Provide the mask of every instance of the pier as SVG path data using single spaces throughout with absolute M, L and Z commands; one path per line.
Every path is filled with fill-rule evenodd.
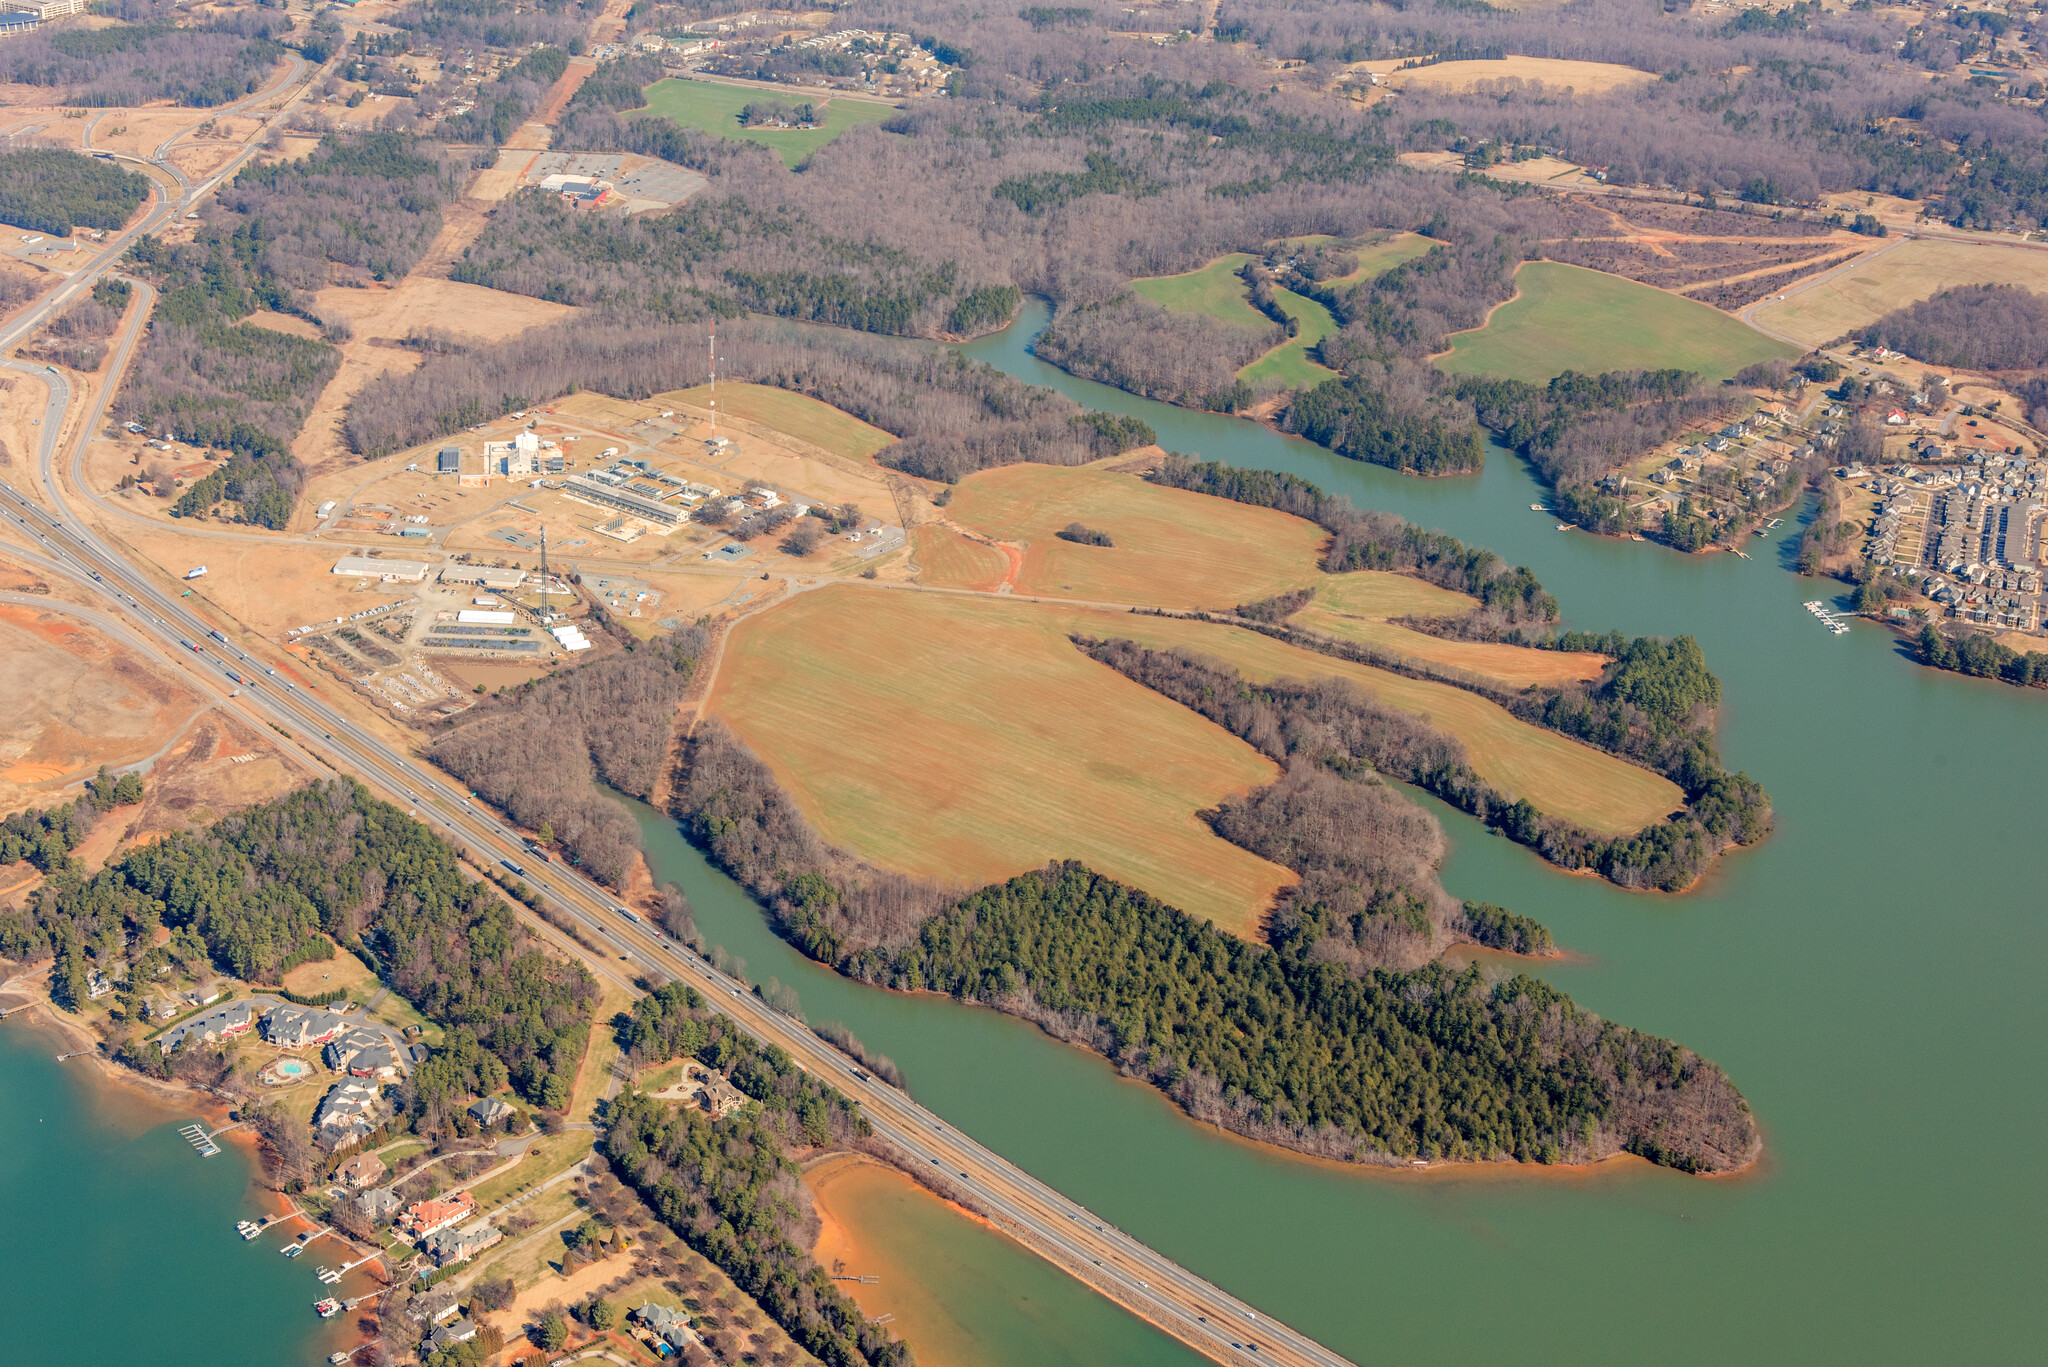
M 1837 635 L 1846 634 L 1850 628 L 1847 621 L 1835 614 L 1819 600 L 1811 600 L 1802 605 L 1825 625 L 1830 632 Z
M 221 1149 L 201 1124 L 195 1122 L 182 1127 L 178 1132 L 203 1157 L 211 1157 L 220 1153 Z

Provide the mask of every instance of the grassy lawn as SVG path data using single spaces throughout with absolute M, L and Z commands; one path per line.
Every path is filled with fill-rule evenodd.
M 1157 485 L 1132 475 L 1101 469 L 1022 464 L 978 472 L 961 481 L 949 509 L 955 523 L 1001 540 L 1027 543 L 1016 592 L 1168 607 L 1219 608 L 1259 599 L 1316 580 L 1315 564 L 1325 533 L 1309 522 L 1278 512 Z M 1059 539 L 1054 533 L 1075 521 L 1110 535 L 1113 547 L 1083 546 Z M 928 573 L 926 583 L 946 582 Z
M 1199 716 L 1088 659 L 1067 638 L 1074 629 L 1108 636 L 1138 618 L 1026 603 L 836 585 L 800 595 L 735 627 L 711 706 L 759 756 L 826 840 L 918 877 L 978 884 L 1009 877 L 1057 858 L 1075 858 L 1239 934 L 1249 934 L 1288 872 L 1218 838 L 1195 814 L 1228 795 L 1272 781 L 1276 768 L 1252 749 Z
M 1711 307 L 1616 276 L 1559 263 L 1530 262 L 1515 276 L 1520 296 L 1497 309 L 1485 327 L 1453 337 L 1451 351 L 1436 363 L 1451 373 L 1484 373 L 1541 383 L 1569 369 L 1592 375 L 1608 371 L 1673 367 L 1695 371 L 1710 383 L 1727 379 L 1746 365 L 1774 357 L 1795 358 L 1798 349 L 1775 341 Z
M 1351 663 L 1301 649 L 1243 629 L 1187 620 L 1124 615 L 1116 619 L 1115 633 L 1159 649 L 1187 648 L 1227 661 L 1255 684 L 1281 678 L 1337 677 L 1356 684 L 1385 705 L 1417 714 L 1465 744 L 1472 767 L 1494 787 L 1602 834 L 1615 835 L 1636 831 L 1684 805 L 1678 787 L 1660 776 L 1558 734 L 1518 720 L 1492 701 L 1460 688 Z
M 301 964 L 285 975 L 281 985 L 289 991 L 306 996 L 326 996 L 330 1001 L 353 996 L 356 1000 L 365 1001 L 374 994 L 380 984 L 371 968 L 346 950 L 338 948 L 333 958 Z
M 828 404 L 790 390 L 758 384 L 728 382 L 720 388 L 717 399 L 720 412 L 800 439 L 829 451 L 863 461 L 896 440 L 894 436 Z M 701 386 L 666 396 L 678 402 L 702 409 L 710 400 L 709 386 Z
M 826 106 L 823 126 L 811 129 L 742 129 L 738 112 L 748 103 L 778 100 L 784 104 L 822 103 L 824 97 L 794 90 L 778 93 L 682 79 L 666 79 L 646 88 L 648 109 L 683 126 L 771 147 L 791 167 L 856 123 L 881 123 L 897 111 L 891 106 L 852 100 L 834 100 Z
M 1318 585 L 1315 600 L 1291 618 L 1292 625 L 1378 648 L 1397 655 L 1480 674 L 1513 688 L 1599 678 L 1606 660 L 1597 654 L 1556 652 L 1496 643 L 1447 640 L 1392 623 L 1387 619 L 1410 616 L 1459 616 L 1477 606 L 1477 600 L 1409 576 L 1391 572 L 1365 571 L 1328 576 Z
M 1297 336 L 1275 348 L 1241 370 L 1238 377 L 1255 386 L 1268 382 L 1276 383 L 1290 389 L 1308 388 L 1335 377 L 1336 373 L 1310 359 L 1306 352 L 1338 329 L 1338 323 L 1321 303 L 1283 288 L 1276 288 L 1275 296 L 1282 310 L 1298 324 Z
M 1271 325 L 1269 320 L 1247 301 L 1245 284 L 1235 273 L 1254 257 L 1244 253 L 1230 253 L 1195 271 L 1170 276 L 1143 278 L 1130 282 L 1136 293 L 1173 313 L 1206 314 L 1226 324 L 1259 331 Z

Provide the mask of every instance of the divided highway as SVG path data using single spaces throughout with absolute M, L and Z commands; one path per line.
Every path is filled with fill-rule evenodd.
M 745 986 L 632 915 L 599 888 L 558 865 L 521 871 L 522 836 L 438 772 L 284 676 L 194 610 L 146 566 L 132 563 L 71 509 L 59 478 L 62 417 L 72 396 L 62 374 L 48 372 L 52 397 L 39 451 L 39 474 L 49 507 L 0 482 L 0 515 L 26 538 L 44 567 L 70 575 L 108 600 L 125 621 L 199 676 L 204 694 L 289 737 L 288 750 L 358 778 L 415 812 L 482 865 L 495 862 L 520 871 L 546 902 L 617 948 L 619 960 L 580 954 L 594 970 L 631 990 L 630 977 L 649 972 L 690 981 L 754 1037 L 778 1045 L 812 1073 L 859 1101 L 878 1135 L 910 1162 L 930 1166 L 1020 1242 L 1170 1334 L 1222 1363 L 1278 1363 L 1288 1367 L 1349 1367 L 1346 1359 L 1189 1272 L 953 1128 L 904 1094 L 875 1080 L 796 1021 L 771 1009 Z M 152 224 L 185 209 L 254 151 L 253 146 L 220 174 L 164 206 L 121 237 L 63 287 L 0 333 L 0 351 L 11 348 L 112 265 L 121 247 Z M 79 414 L 73 442 L 79 451 L 104 420 L 113 381 Z

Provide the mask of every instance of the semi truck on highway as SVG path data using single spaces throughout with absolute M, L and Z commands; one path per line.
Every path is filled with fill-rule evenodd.
M 208 633 L 209 637 L 223 644 L 228 644 L 225 637 L 219 630 L 213 630 Z

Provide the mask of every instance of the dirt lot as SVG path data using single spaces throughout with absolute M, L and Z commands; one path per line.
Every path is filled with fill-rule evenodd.
M 48 386 L 38 377 L 17 372 L 9 372 L 0 376 L 0 467 L 19 471 L 24 478 L 33 470 L 42 437 L 41 420 L 49 397 Z
M 350 614 L 391 599 L 387 586 L 401 596 L 411 595 L 413 586 L 388 586 L 331 575 L 333 563 L 353 549 L 340 543 L 328 548 L 312 548 L 243 539 L 212 539 L 140 527 L 124 522 L 114 526 L 114 534 L 180 580 L 189 567 L 206 565 L 210 573 L 190 584 L 196 600 L 208 603 L 269 639 L 279 639 L 291 628 Z
M 45 803 L 104 764 L 119 766 L 141 761 L 156 753 L 200 708 L 200 697 L 81 620 L 62 612 L 0 603 L 0 689 L 9 699 L 8 724 L 0 738 L 0 804 L 7 810 Z
M 145 779 L 145 801 L 137 808 L 116 808 L 116 819 L 94 832 L 94 841 L 106 840 L 105 847 L 88 852 L 104 859 L 116 845 L 129 845 L 178 831 L 199 828 L 247 807 L 276 798 L 300 785 L 308 776 L 285 762 L 265 731 L 222 710 L 202 712 L 153 764 Z
M 1894 310 L 1955 286 L 1985 283 L 2018 284 L 2036 291 L 2048 290 L 2048 250 L 1920 239 L 1898 243 L 1839 275 L 1759 309 L 1754 316 L 1759 324 L 1813 346 L 1825 344 Z
M 1256 600 L 1315 579 L 1315 558 L 1326 534 L 1306 520 L 1193 492 L 1161 487 L 1134 476 L 1097 467 L 1068 468 L 1020 465 L 979 472 L 962 481 L 947 513 L 957 526 L 1022 546 L 1025 559 L 1015 582 L 1016 592 L 1181 608 L 1219 608 Z M 1076 521 L 1111 536 L 1113 547 L 1074 544 L 1054 533 Z M 928 571 L 926 583 L 946 582 Z
M 1000 879 L 1058 858 L 1076 858 L 1240 935 L 1253 934 L 1275 891 L 1293 875 L 1215 836 L 1194 814 L 1231 794 L 1272 781 L 1272 763 L 1207 721 L 1086 658 L 1065 637 L 1076 615 L 1023 603 L 841 585 L 802 594 L 735 627 L 710 705 L 760 754 L 824 837 L 881 864 L 928 878 L 974 884 Z

